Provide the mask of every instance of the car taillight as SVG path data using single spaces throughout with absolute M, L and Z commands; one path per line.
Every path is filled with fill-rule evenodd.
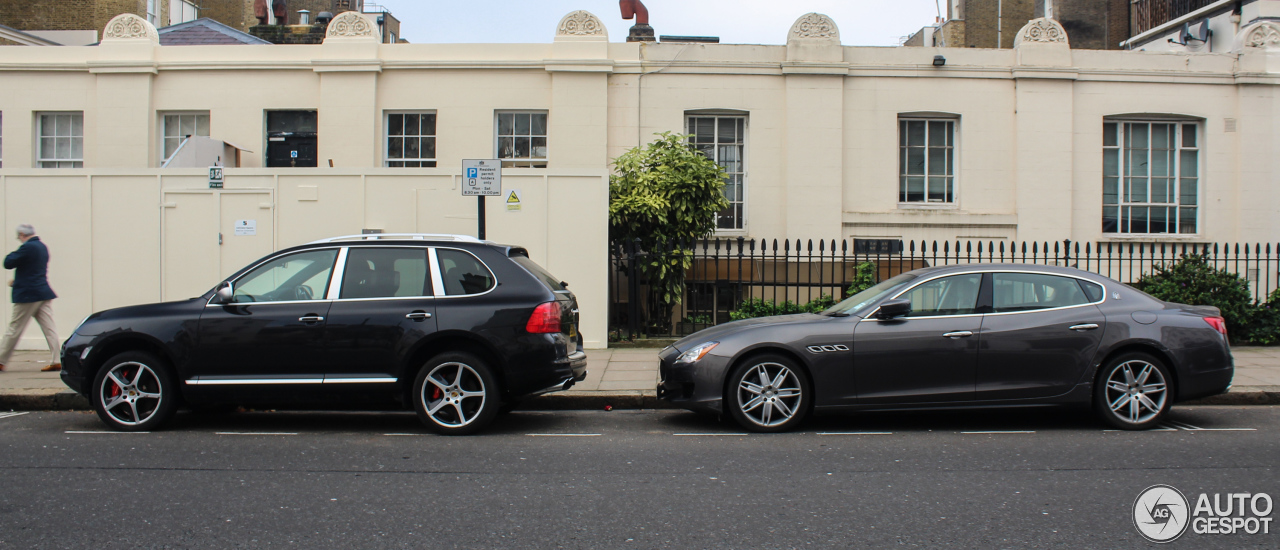
M 536 307 L 526 325 L 526 330 L 530 333 L 557 333 L 561 331 L 561 305 L 557 302 L 547 302 Z
M 1227 330 L 1224 317 L 1205 317 L 1204 320 L 1217 331 L 1221 334 L 1225 336 L 1227 335 Z

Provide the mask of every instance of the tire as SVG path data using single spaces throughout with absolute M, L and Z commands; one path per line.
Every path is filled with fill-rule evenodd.
M 730 374 L 725 397 L 725 407 L 735 421 L 745 429 L 755 432 L 780 432 L 790 430 L 801 424 L 812 406 L 812 387 L 806 372 L 785 356 L 768 354 L 756 356 L 738 365 Z
M 1100 370 L 1095 384 L 1093 402 L 1095 412 L 1108 424 L 1121 430 L 1143 430 L 1155 427 L 1164 419 L 1173 403 L 1174 389 L 1169 370 L 1162 361 L 1146 353 L 1135 352 L 1123 354 L 1107 362 Z
M 110 428 L 117 431 L 149 431 L 158 428 L 171 419 L 178 406 L 179 397 L 176 380 L 167 364 L 152 354 L 138 351 L 120 353 L 106 361 L 95 376 L 90 395 L 92 406 L 101 420 Z
M 412 393 L 415 410 L 420 420 L 431 430 L 442 435 L 464 435 L 474 433 L 484 428 L 494 419 L 502 405 L 498 386 L 489 366 L 473 355 L 459 352 L 446 352 L 431 359 L 420 370 L 415 380 Z

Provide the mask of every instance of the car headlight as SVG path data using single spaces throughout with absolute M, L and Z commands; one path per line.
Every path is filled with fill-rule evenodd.
M 718 342 L 707 342 L 689 349 L 684 352 L 678 357 L 677 362 L 692 363 L 699 361 L 709 352 L 718 345 Z

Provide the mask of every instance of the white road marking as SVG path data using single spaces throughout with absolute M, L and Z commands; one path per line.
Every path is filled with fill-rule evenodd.
M 1166 424 L 1185 431 L 1257 431 L 1256 428 L 1203 428 L 1188 424 L 1183 422 L 1167 421 Z
M 1007 431 L 962 431 L 961 434 L 1033 434 L 1037 432 L 1033 431 L 1019 431 L 1009 430 Z
M 593 437 L 600 436 L 603 434 L 595 433 L 529 433 L 525 436 L 542 437 Z
M 745 433 L 674 433 L 673 436 L 746 436 L 751 434 Z
M 818 432 L 817 435 L 828 436 L 835 436 L 858 435 L 892 435 L 894 432 Z
M 1162 427 L 1145 430 L 1142 431 L 1146 431 L 1151 432 L 1162 431 L 1179 431 L 1175 428 L 1166 426 L 1160 426 Z M 1103 429 L 1102 432 L 1129 432 L 1134 430 L 1105 429 Z
M 97 431 L 69 431 L 71 430 L 63 432 L 69 434 L 149 434 L 149 431 L 128 432 L 122 431 L 105 431 L 101 430 Z
M 385 433 L 384 436 L 424 436 L 430 434 L 410 433 Z
M 14 417 L 29 414 L 29 412 L 5 412 L 0 414 L 0 419 Z
M 298 433 L 282 432 L 215 432 L 216 435 L 270 435 L 274 436 L 293 435 L 298 435 Z

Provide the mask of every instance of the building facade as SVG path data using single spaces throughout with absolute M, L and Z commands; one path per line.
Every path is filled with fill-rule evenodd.
M 1239 32 L 1274 36 L 1223 54 L 1072 50 L 1063 28 L 1051 19 L 1035 19 L 1016 31 L 1012 49 L 843 47 L 835 23 L 819 13 L 802 16 L 786 33 L 786 45 L 611 43 L 601 22 L 586 11 L 567 15 L 546 44 L 380 44 L 376 22 L 355 12 L 337 16 L 322 46 L 159 47 L 154 29 L 127 15 L 112 24 L 97 48 L 0 48 L 0 224 L 33 223 L 50 245 L 58 322 L 67 331 L 81 316 L 107 307 L 193 296 L 270 251 L 320 238 L 369 230 L 475 234 L 478 202 L 458 189 L 462 159 L 503 158 L 505 189 L 520 191 L 520 209 L 487 201 L 488 238 L 526 246 L 537 261 L 571 284 L 579 298 L 588 348 L 606 343 L 608 177 L 611 159 L 665 131 L 681 131 L 726 169 L 730 207 L 719 216 L 717 235 L 728 238 L 1049 241 L 1116 243 L 1275 242 L 1280 230 L 1280 25 L 1261 20 Z M 241 168 L 227 168 L 225 188 L 209 189 L 203 169 L 160 169 L 176 142 L 189 135 L 208 136 L 242 148 Z M 254 219 L 254 235 L 236 234 L 234 225 Z

